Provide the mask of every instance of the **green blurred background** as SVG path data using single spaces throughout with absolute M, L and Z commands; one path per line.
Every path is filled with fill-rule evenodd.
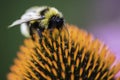
M 13 64 L 13 61 L 16 56 L 16 54 L 19 50 L 20 45 L 24 44 L 23 43 L 24 37 L 21 35 L 19 27 L 20 26 L 9 29 L 8 30 L 8 25 L 9 25 L 14 21 L 17 19 L 19 19 L 21 16 L 25 11 L 27 9 L 33 6 L 45 6 L 43 5 L 51 6 L 55 7 L 62 12 L 66 20 L 66 22 L 71 23 L 69 24 L 74 24 L 81 27 L 82 28 L 88 30 L 88 31 L 91 30 L 90 27 L 91 29 L 90 25 L 92 25 L 96 22 L 99 22 L 100 19 L 96 17 L 97 15 L 95 14 L 96 8 L 95 6 L 97 5 L 96 2 L 97 4 L 96 0 L 1 0 L 0 3 L 0 37 L 0 80 L 6 80 L 6 76 L 9 71 L 9 67 Z M 103 21 L 102 19 L 101 22 Z M 104 19 L 105 21 L 105 18 Z

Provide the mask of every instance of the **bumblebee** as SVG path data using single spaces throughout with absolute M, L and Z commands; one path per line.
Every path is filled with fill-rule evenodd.
M 9 27 L 13 27 L 20 24 L 21 32 L 25 37 L 29 37 L 33 35 L 33 29 L 37 30 L 40 36 L 41 34 L 41 32 L 46 29 L 52 29 L 54 27 L 58 28 L 62 28 L 64 26 L 65 22 L 65 21 L 61 12 L 59 12 L 56 8 L 52 7 L 44 6 L 42 7 L 33 7 L 29 9 L 23 14 L 21 18 L 13 22 Z

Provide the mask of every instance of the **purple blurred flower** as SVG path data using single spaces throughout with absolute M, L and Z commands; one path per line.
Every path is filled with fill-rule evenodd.
M 115 53 L 117 60 L 119 59 L 120 61 L 120 23 L 118 22 L 119 23 L 115 22 L 110 23 L 101 25 L 92 26 L 94 27 L 90 29 L 92 30 L 90 30 L 93 34 L 104 42 L 106 43 L 104 44 L 107 44 L 111 50 Z
M 111 50 L 112 51 L 114 52 L 116 57 L 116 62 L 115 62 L 116 64 L 119 60 L 120 62 L 120 0 L 99 0 L 101 1 L 96 1 L 96 5 L 94 6 L 95 8 L 95 15 L 94 15 L 96 19 L 94 22 L 95 24 L 92 25 L 89 30 L 91 32 L 98 38 L 102 40 Z M 120 76 L 120 72 L 116 75 L 119 76 Z

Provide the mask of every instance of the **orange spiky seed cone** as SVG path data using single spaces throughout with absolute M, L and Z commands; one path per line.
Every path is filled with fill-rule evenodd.
M 24 45 L 20 47 L 20 52 L 18 52 L 17 56 L 18 56 L 14 61 L 14 65 L 10 68 L 11 72 L 8 75 L 8 80 L 120 80 L 120 77 L 117 77 L 116 79 L 115 75 L 120 71 L 120 63 L 119 63 L 114 66 L 112 66 L 115 59 L 115 57 L 111 51 L 101 42 L 97 39 L 93 39 L 92 35 L 91 35 L 86 32 L 82 30 L 77 28 L 76 26 L 70 25 L 66 25 L 70 34 L 69 37 L 67 31 L 63 30 L 54 29 L 52 32 L 48 31 L 47 30 L 42 33 L 43 37 L 39 37 L 39 35 L 35 34 L 34 37 L 35 40 L 29 39 L 25 39 L 24 44 Z

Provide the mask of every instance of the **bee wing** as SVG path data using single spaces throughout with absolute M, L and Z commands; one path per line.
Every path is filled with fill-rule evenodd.
M 7 27 L 10 28 L 23 23 L 27 22 L 29 20 L 22 19 L 20 19 L 15 21 L 10 25 Z
M 19 19 L 15 21 L 10 25 L 7 27 L 10 28 L 20 24 L 25 23 L 32 20 L 43 19 L 45 17 L 43 16 L 30 16 L 28 17 Z

